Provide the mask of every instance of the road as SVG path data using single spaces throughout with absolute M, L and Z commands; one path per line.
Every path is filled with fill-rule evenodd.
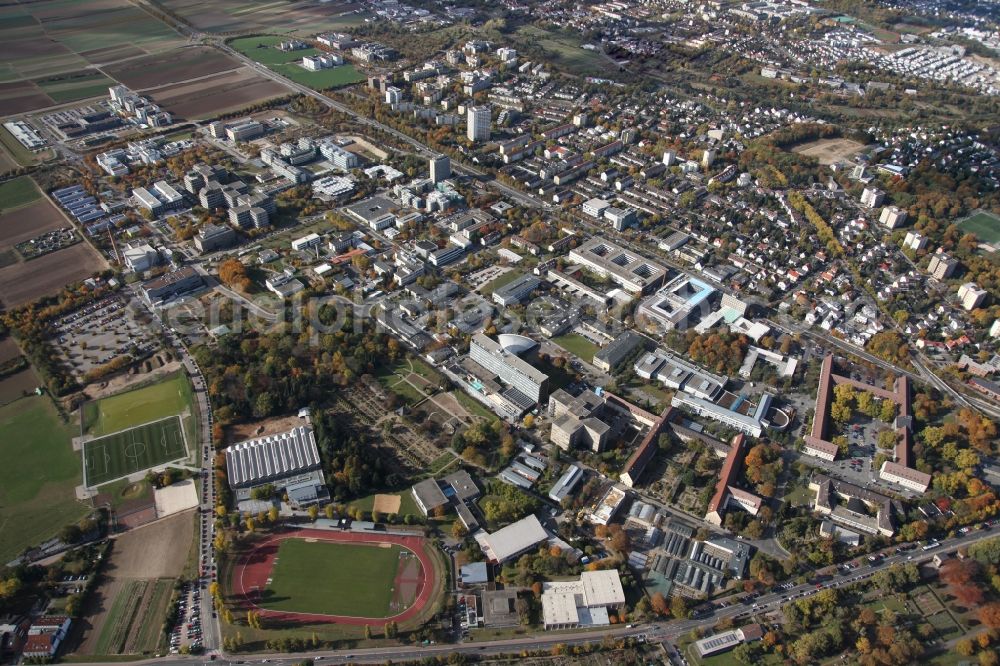
M 305 658 L 337 664 L 348 663 L 384 663 L 389 660 L 400 661 L 463 653 L 471 655 L 490 655 L 518 653 L 523 650 L 544 650 L 558 644 L 573 645 L 598 642 L 606 636 L 622 637 L 646 635 L 650 641 L 673 641 L 695 629 L 708 630 L 723 618 L 748 619 L 752 616 L 778 610 L 788 599 L 813 595 L 823 589 L 839 587 L 862 581 L 893 564 L 913 563 L 918 564 L 931 560 L 935 554 L 954 553 L 958 548 L 996 536 L 993 531 L 975 531 L 966 535 L 942 541 L 940 547 L 928 552 L 919 549 L 890 556 L 877 565 L 865 564 L 849 571 L 838 571 L 821 583 L 796 585 L 788 589 L 770 592 L 758 597 L 753 605 L 738 603 L 718 608 L 711 615 L 697 619 L 646 623 L 633 627 L 622 627 L 605 631 L 573 632 L 553 634 L 547 633 L 504 640 L 421 646 L 401 646 L 302 653 L 287 655 L 262 654 L 256 655 L 239 655 L 239 659 L 218 659 L 213 663 L 221 665 L 259 663 L 270 663 L 276 666 L 294 666 Z M 177 656 L 134 662 L 150 666 L 205 666 L 211 663 L 206 657 Z
M 214 481 L 214 453 L 211 433 L 213 421 L 213 415 L 207 392 L 207 385 L 200 368 L 181 338 L 163 323 L 158 310 L 150 309 L 151 314 L 160 322 L 164 334 L 183 364 L 192 383 L 198 414 L 198 439 L 194 445 L 200 449 L 193 452 L 200 461 L 201 482 L 199 490 L 200 500 L 198 509 L 200 518 L 199 566 L 205 575 L 200 597 L 200 609 L 202 642 L 206 650 L 216 650 L 222 646 L 221 630 L 211 596 L 208 591 L 208 584 L 216 575 L 213 544 L 214 536 L 214 509 L 217 503 Z M 136 294 L 137 286 L 132 286 L 133 294 L 140 307 L 145 307 L 145 302 Z

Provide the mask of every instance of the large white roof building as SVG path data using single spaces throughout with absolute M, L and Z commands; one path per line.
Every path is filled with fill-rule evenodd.
M 491 534 L 479 533 L 475 536 L 488 559 L 498 563 L 502 563 L 523 553 L 535 546 L 548 540 L 549 536 L 537 517 L 532 514 Z
M 584 626 L 597 626 L 609 624 L 608 608 L 616 611 L 625 605 L 625 597 L 618 570 L 587 571 L 582 574 L 579 580 L 544 583 L 542 597 L 543 621 L 545 629 L 563 629 Z
M 227 448 L 225 452 L 230 486 L 234 488 L 250 487 L 278 481 L 320 468 L 320 460 L 313 430 L 308 426 L 298 426 L 289 431 L 244 441 Z

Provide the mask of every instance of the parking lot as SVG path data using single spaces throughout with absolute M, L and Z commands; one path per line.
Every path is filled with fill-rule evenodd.
M 491 266 L 465 276 L 466 280 L 472 289 L 476 290 L 498 278 L 513 269 L 513 267 L 505 266 Z
M 183 646 L 196 651 L 202 645 L 201 606 L 201 587 L 192 583 L 185 583 L 182 589 L 178 603 L 178 622 L 172 630 L 170 636 L 170 653 L 178 653 Z
M 84 376 L 89 372 L 127 353 L 141 359 L 158 349 L 159 344 L 148 327 L 144 326 L 124 299 L 114 294 L 56 320 L 53 325 L 54 335 L 53 342 L 60 359 L 78 379 Z

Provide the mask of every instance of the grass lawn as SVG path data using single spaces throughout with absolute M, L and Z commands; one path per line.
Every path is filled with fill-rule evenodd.
M 626 386 L 648 397 L 649 400 L 654 403 L 652 411 L 656 411 L 655 405 L 659 404 L 664 406 L 668 404 L 674 393 L 656 384 L 648 384 L 643 382 L 643 380 L 637 378 L 626 383 Z
M 318 71 L 305 70 L 300 64 L 303 57 L 315 55 L 322 52 L 314 48 L 310 48 L 286 52 L 278 49 L 277 45 L 288 38 L 273 36 L 259 36 L 234 39 L 229 43 L 231 47 L 272 70 L 298 83 L 320 90 L 345 86 L 364 81 L 365 77 L 356 70 L 353 65 L 348 64 Z
M 135 483 L 131 483 L 126 479 L 122 479 L 117 482 L 106 484 L 102 487 L 101 492 L 109 496 L 111 507 L 117 509 L 126 503 L 132 502 L 144 498 L 152 502 L 154 494 L 152 486 L 143 481 Z
M 376 374 L 376 378 L 385 389 L 396 394 L 411 406 L 423 400 L 425 396 L 418 391 L 412 385 L 407 382 L 399 375 L 395 373 L 393 368 L 381 368 Z
M 85 482 L 89 487 L 95 487 L 104 483 L 172 461 L 187 457 L 188 453 L 180 417 L 173 416 L 89 441 L 84 444 Z
M 264 591 L 261 605 L 268 609 L 334 615 L 380 618 L 390 615 L 393 582 L 396 576 L 401 548 L 394 545 L 388 548 L 366 545 L 323 542 L 309 542 L 299 539 L 285 539 L 280 545 L 270 584 Z
M 545 50 L 548 58 L 575 74 L 584 74 L 607 75 L 613 68 L 612 63 L 599 53 L 581 48 L 582 42 L 578 36 L 563 35 L 545 30 L 532 25 L 527 25 L 517 29 L 516 36 L 523 41 Z
M 47 396 L 32 396 L 23 398 L 0 408 L 0 452 L 5 462 L 0 467 L 0 565 L 8 562 L 25 548 L 48 539 L 69 523 L 78 520 L 88 513 L 88 507 L 75 500 L 74 487 L 80 483 L 80 459 L 71 447 L 72 427 L 63 423 Z
M 806 486 L 798 486 L 791 492 L 785 495 L 784 499 L 789 502 L 792 506 L 805 506 L 810 504 L 814 495 Z
M 423 515 L 417 507 L 411 492 L 407 490 L 399 492 L 389 492 L 377 493 L 353 500 L 348 503 L 348 509 L 352 509 L 359 508 L 364 511 L 369 512 L 373 510 L 375 494 L 394 495 L 399 495 L 401 499 L 400 503 L 399 516 L 412 515 L 420 518 Z M 446 454 L 449 458 L 453 458 L 450 454 Z
M 496 420 L 498 417 L 484 405 L 470 396 L 463 390 L 458 389 L 451 392 L 451 393 L 463 407 L 467 411 L 471 414 L 482 417 L 488 420 Z
M 925 618 L 928 623 L 933 626 L 939 637 L 943 641 L 948 641 L 963 636 L 963 631 L 947 612 L 941 612 Z
M 431 367 L 424 361 L 420 358 L 415 356 L 408 359 L 410 365 L 406 366 L 406 361 L 401 362 L 400 367 L 412 367 L 412 372 L 432 381 L 440 381 L 440 376 L 438 372 Z
M 40 199 L 42 195 L 34 181 L 29 176 L 23 176 L 0 184 L 0 213 L 22 207 Z
M 85 433 L 96 435 L 105 435 L 161 419 L 178 414 L 191 407 L 193 399 L 191 387 L 184 372 L 178 372 L 164 380 L 150 385 L 86 403 L 82 409 Z
M 450 453 L 443 453 L 432 461 L 427 470 L 431 476 L 437 476 L 443 470 L 456 462 L 457 458 Z
M 38 153 L 34 153 L 27 149 L 18 141 L 13 137 L 7 129 L 0 126 L 0 144 L 2 156 L 13 162 L 17 165 L 26 166 L 30 166 L 52 158 L 55 155 L 51 149 L 47 149 L 43 150 Z
M 433 393 L 441 381 L 441 376 L 425 362 L 417 357 L 402 359 L 392 366 L 380 367 L 376 374 L 376 378 L 385 389 L 397 394 L 409 405 L 413 405 L 426 398 L 423 394 L 403 378 L 412 372 L 432 383 L 424 389 L 429 393 Z
M 687 638 L 678 641 L 678 650 L 681 654 L 685 655 L 689 663 L 698 666 L 742 666 L 742 662 L 738 661 L 735 657 L 732 651 L 725 652 L 704 658 L 699 657 L 697 650 L 694 649 L 693 642 Z M 768 654 L 758 663 L 762 666 L 780 665 L 783 661 L 776 655 L 772 654 Z
M 880 598 L 867 604 L 875 613 L 879 614 L 888 609 L 895 613 L 899 614 L 905 612 L 905 604 L 894 596 L 891 595 Z
M 552 339 L 552 342 L 587 362 L 592 362 L 593 357 L 601 348 L 580 334 L 574 333 L 569 333 Z
M 981 241 L 992 244 L 1000 241 L 1000 218 L 993 214 L 985 211 L 980 211 L 959 222 L 958 227 L 964 232 L 974 233 Z

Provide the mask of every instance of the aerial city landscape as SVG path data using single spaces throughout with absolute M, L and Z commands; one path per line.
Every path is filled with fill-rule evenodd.
M 0 664 L 497 664 L 729 666 L 839 664 L 1000 666 L 1000 3 L 996 0 L 430 0 L 8 0 L 0 15 Z

